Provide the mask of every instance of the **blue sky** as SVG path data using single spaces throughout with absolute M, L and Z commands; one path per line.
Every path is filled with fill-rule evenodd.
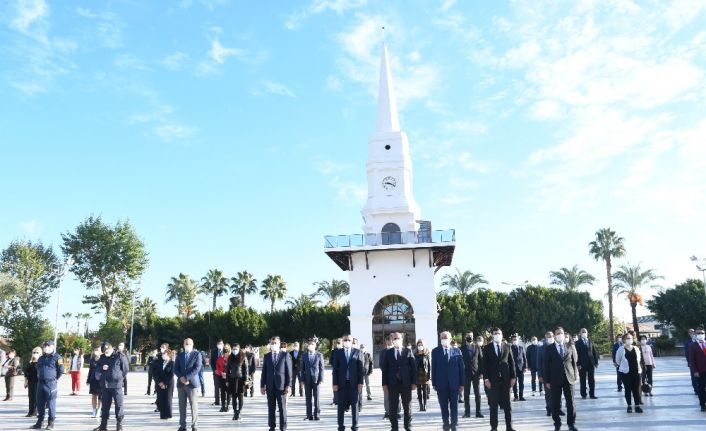
M 88 2 L 24 0 L 5 2 L 0 11 L 0 182 L 3 186 L 0 245 L 22 237 L 60 246 L 60 235 L 93 213 L 112 223 L 128 217 L 146 243 L 152 263 L 142 282 L 143 293 L 156 299 L 164 315 L 176 312 L 161 300 L 168 279 L 182 271 L 198 279 L 211 267 L 221 268 L 230 276 L 245 268 L 261 279 L 271 272 L 283 275 L 292 295 L 312 291 L 311 282 L 345 276 L 323 253 L 323 234 L 359 233 L 366 186 L 367 140 L 374 126 L 380 45 L 385 25 L 402 126 L 408 132 L 414 165 L 416 199 L 435 229 L 457 229 L 456 266 L 484 274 L 494 289 L 510 289 L 501 283 L 548 283 L 548 271 L 577 264 L 600 278 L 593 297 L 603 297 L 604 267 L 587 256 L 587 244 L 597 229 L 608 225 L 625 237 L 629 257 L 617 263 L 640 263 L 664 276 L 665 287 L 698 275 L 688 256 L 706 256 L 706 142 L 706 1 L 498 2 L 321 0 L 294 2 L 251 2 L 216 0 L 160 2 Z M 70 278 L 62 300 L 72 311 L 84 311 L 81 285 Z M 619 299 L 618 317 L 627 316 L 628 310 Z M 267 306 L 254 296 L 249 303 L 263 309 Z

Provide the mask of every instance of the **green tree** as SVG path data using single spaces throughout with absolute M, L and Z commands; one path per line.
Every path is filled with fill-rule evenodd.
M 314 308 L 319 305 L 319 301 L 314 297 L 317 295 L 308 295 L 303 293 L 296 297 L 291 297 L 287 299 L 285 303 L 292 308 Z
M 178 277 L 172 277 L 170 282 L 167 286 L 167 296 L 165 302 L 176 302 L 178 313 L 182 320 L 189 320 L 196 308 L 195 301 L 199 291 L 198 282 L 192 279 L 186 274 L 180 273 Z
M 651 313 L 660 321 L 670 325 L 674 325 L 676 330 L 682 337 L 686 336 L 688 329 L 704 325 L 706 313 L 706 295 L 704 292 L 704 285 L 702 280 L 694 279 L 689 279 L 684 282 L 676 285 L 670 289 L 659 289 L 657 294 L 647 301 L 647 306 Z
M 217 299 L 228 291 L 229 286 L 228 281 L 221 270 L 215 269 L 208 270 L 208 274 L 201 279 L 200 292 L 209 296 L 212 296 L 212 311 L 216 310 L 217 303 Z
M 0 271 L 6 275 L 5 283 L 7 308 L 13 313 L 20 313 L 26 318 L 34 318 L 40 314 L 49 300 L 50 295 L 59 285 L 60 262 L 51 247 L 45 247 L 41 242 L 33 243 L 29 241 L 13 241 L 0 255 Z
M 10 305 L 10 301 L 16 296 L 16 280 L 12 277 L 7 274 L 0 272 L 0 324 L 5 321 L 8 316 L 8 314 L 11 309 Z
M 287 291 L 287 287 L 286 284 L 280 275 L 268 275 L 262 283 L 260 294 L 265 300 L 269 300 L 271 304 L 271 312 L 273 312 L 276 301 L 284 299 Z
M 90 352 L 91 345 L 90 341 L 86 338 L 77 334 L 72 334 L 64 333 L 59 336 L 57 348 L 57 352 L 61 355 L 71 354 L 75 348 L 82 349 L 84 353 Z
M 609 334 L 611 342 L 615 341 L 614 332 L 613 299 L 612 259 L 624 257 L 625 253 L 624 239 L 616 234 L 617 233 L 609 228 L 604 228 L 599 230 L 595 234 L 595 240 L 589 243 L 589 254 L 597 261 L 604 260 L 606 267 L 608 289 L 607 293 L 609 308 Z
M 616 295 L 625 295 L 629 302 L 631 307 L 633 328 L 639 338 L 639 327 L 637 319 L 636 308 L 638 304 L 644 305 L 644 301 L 640 291 L 644 288 L 657 286 L 648 284 L 664 277 L 656 275 L 655 269 L 643 269 L 638 265 L 633 266 L 629 265 L 621 265 L 619 270 L 614 274 L 614 278 L 619 281 L 616 287 Z
M 347 281 L 343 280 L 332 279 L 331 282 L 325 280 L 313 283 L 317 288 L 315 295 L 324 297 L 327 301 L 327 305 L 334 308 L 338 308 L 340 306 L 339 301 L 350 294 L 350 286 Z
M 563 266 L 559 271 L 554 271 L 550 272 L 550 284 L 560 286 L 567 290 L 576 290 L 585 284 L 591 285 L 596 281 L 595 277 L 583 270 L 579 269 L 578 265 L 574 265 L 570 270 Z
M 103 222 L 101 217 L 90 216 L 73 231 L 62 234 L 63 243 L 62 252 L 74 260 L 70 269 L 85 286 L 89 290 L 98 290 L 97 294 L 84 296 L 83 303 L 91 304 L 94 309 L 104 308 L 106 321 L 111 317 L 111 313 L 120 293 L 128 288 L 130 282 L 140 278 L 148 266 L 148 259 L 144 244 L 128 221 L 118 221 L 114 227 Z
M 488 283 L 481 274 L 476 274 L 469 270 L 461 272 L 458 268 L 455 268 L 457 274 L 447 274 L 442 277 L 441 286 L 446 288 L 447 291 L 452 292 L 456 292 L 465 295 L 471 292 L 475 288 L 480 288 L 480 285 Z
M 124 330 L 122 322 L 111 318 L 107 321 L 100 325 L 99 329 L 96 335 L 96 339 L 98 343 L 105 341 L 110 342 L 113 346 L 117 346 L 121 342 L 125 342 L 125 337 L 126 333 Z
M 31 350 L 35 347 L 41 346 L 42 343 L 48 340 L 53 340 L 54 334 L 53 329 L 47 320 L 34 316 L 28 317 L 21 313 L 12 313 L 6 322 L 7 334 L 7 338 L 12 340 L 12 347 L 17 351 L 19 356 L 23 358 L 27 358 L 31 357 Z
M 151 298 L 145 297 L 141 301 L 137 303 L 135 313 L 135 320 L 144 326 L 148 326 L 152 324 L 158 317 L 157 303 L 154 302 Z
M 257 281 L 252 274 L 247 271 L 242 271 L 237 273 L 237 276 L 231 278 L 231 284 L 230 288 L 232 294 L 239 298 L 239 306 L 245 307 L 245 299 L 246 295 L 254 294 L 258 291 Z
M 84 329 L 83 333 L 86 338 L 88 335 L 88 329 L 89 321 L 91 317 L 91 313 L 77 313 L 77 318 L 84 323 Z

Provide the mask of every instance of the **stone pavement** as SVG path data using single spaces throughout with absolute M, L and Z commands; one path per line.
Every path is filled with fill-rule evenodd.
M 644 399 L 644 414 L 626 414 L 623 393 L 616 392 L 614 368 L 604 359 L 597 373 L 597 400 L 581 400 L 577 393 L 577 429 L 582 430 L 638 430 L 642 431 L 661 430 L 706 430 L 706 413 L 701 413 L 691 387 L 684 358 L 658 358 L 654 379 L 654 397 Z M 199 429 L 207 430 L 226 429 L 267 430 L 267 413 L 265 397 L 256 394 L 254 398 L 246 398 L 241 422 L 231 421 L 232 413 L 221 413 L 212 404 L 211 376 L 208 372 L 205 376 L 207 383 L 206 397 L 200 399 Z M 128 376 L 129 386 L 126 407 L 125 430 L 135 431 L 148 430 L 178 430 L 178 405 L 175 392 L 173 419 L 166 421 L 160 420 L 151 403 L 153 398 L 145 395 L 147 375 L 143 372 L 133 372 Z M 98 425 L 99 420 L 90 417 L 90 396 L 84 390 L 80 396 L 70 396 L 70 377 L 64 376 L 60 384 L 56 430 L 87 431 Z M 327 380 L 324 384 L 321 421 L 311 422 L 303 420 L 305 410 L 304 397 L 292 397 L 289 402 L 288 430 L 336 430 L 336 406 L 331 406 L 330 373 L 327 369 Z M 528 373 L 525 378 L 527 401 L 513 403 L 514 428 L 519 431 L 554 430 L 551 418 L 545 416 L 543 397 L 532 396 Z M 0 431 L 27 429 L 36 419 L 25 418 L 28 396 L 18 380 L 15 399 L 10 402 L 0 402 Z M 389 430 L 389 424 L 381 420 L 384 412 L 379 370 L 371 376 L 373 399 L 364 406 L 359 426 L 361 430 Z M 440 430 L 440 411 L 433 393 L 426 412 L 419 412 L 415 394 L 412 404 L 415 430 Z M 459 419 L 459 430 L 488 430 L 488 409 L 484 398 L 481 406 L 486 419 Z M 114 417 L 110 418 L 109 429 L 114 429 Z M 351 423 L 348 415 L 346 423 Z M 0 392 L 4 396 L 4 388 Z

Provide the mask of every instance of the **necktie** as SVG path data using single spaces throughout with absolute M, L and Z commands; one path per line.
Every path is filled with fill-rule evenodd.
M 448 349 L 444 349 L 444 355 L 448 362 L 449 357 L 448 354 Z
M 349 351 L 347 348 L 345 351 L 346 361 L 349 362 Z
M 395 352 L 395 359 L 398 360 L 400 355 L 400 353 L 398 349 L 396 349 Z
M 500 348 L 499 344 L 496 344 L 496 354 L 499 359 L 500 357 Z
M 558 346 L 560 347 L 560 354 L 562 358 L 565 356 L 564 351 L 564 349 L 562 345 Z
M 704 353 L 706 354 L 706 343 L 702 342 L 701 345 L 701 347 Z

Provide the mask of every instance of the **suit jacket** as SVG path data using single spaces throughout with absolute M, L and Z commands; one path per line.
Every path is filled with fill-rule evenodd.
M 538 352 L 541 347 L 537 345 L 530 344 L 526 349 L 527 366 L 530 370 L 537 371 L 538 367 L 538 362 L 537 360 Z
M 463 358 L 465 373 L 465 382 L 466 384 L 470 383 L 473 379 L 478 377 L 480 373 L 480 367 L 482 355 L 482 347 L 480 347 L 475 344 L 469 345 L 465 343 L 461 350 Z
M 340 389 L 345 386 L 347 379 L 347 374 L 350 383 L 353 387 L 364 384 L 364 379 L 365 371 L 362 356 L 359 350 L 355 348 L 351 348 L 350 356 L 348 362 L 346 362 L 345 349 L 340 349 L 335 357 L 332 374 L 333 385 L 338 385 Z
M 558 385 L 562 385 L 566 382 L 572 385 L 576 382 L 578 374 L 577 364 L 578 362 L 578 356 L 573 345 L 564 345 L 565 356 L 562 358 L 558 351 L 555 343 L 547 346 L 543 356 L 544 363 L 543 380 L 545 384 Z
M 581 337 L 578 342 L 576 342 L 575 346 L 578 356 L 578 364 L 584 369 L 593 369 L 598 366 L 599 357 L 598 353 L 593 342 L 589 339 L 585 341 Z
M 691 369 L 692 373 L 698 372 L 702 373 L 706 372 L 706 353 L 702 350 L 701 345 L 697 342 L 692 342 L 689 346 L 689 362 Z
M 298 374 L 299 368 L 301 364 L 302 355 L 305 354 L 301 351 L 296 352 L 297 356 L 295 359 L 295 351 L 290 351 L 289 354 L 291 358 L 292 363 L 293 373 Z
M 612 345 L 611 349 L 612 359 L 615 364 L 616 355 L 618 348 L 622 346 L 622 344 L 617 342 L 616 342 Z
M 546 350 L 549 346 L 554 346 L 553 342 L 552 344 L 545 344 L 541 346 L 537 346 L 537 353 L 536 366 L 537 374 L 538 378 L 543 378 L 544 372 L 544 358 Z
M 399 378 L 404 388 L 409 388 L 412 384 L 416 384 L 416 364 L 413 352 L 407 348 L 400 349 L 398 358 L 395 358 L 397 350 L 393 348 L 386 351 L 383 358 L 382 365 L 382 385 L 390 387 L 395 386 Z
M 517 374 L 512 350 L 507 343 L 500 343 L 500 356 L 496 355 L 496 342 L 492 342 L 483 347 L 483 359 L 481 368 L 483 377 L 491 382 L 491 386 L 504 385 L 509 388 L 512 379 L 516 378 Z
M 280 352 L 276 352 L 273 358 L 273 351 L 264 355 L 261 376 L 260 387 L 270 391 L 275 390 L 282 391 L 287 387 L 291 387 L 292 379 L 292 366 L 291 357 L 288 353 Z
M 215 372 L 216 366 L 216 364 L 218 357 L 223 355 L 223 351 L 221 349 L 220 351 L 216 348 L 215 348 L 211 351 L 210 358 L 210 364 L 209 362 L 212 371 Z
M 451 347 L 448 348 L 448 360 L 444 354 L 444 347 L 438 346 L 432 350 L 432 376 L 432 385 L 437 390 L 448 390 L 453 391 L 458 390 L 459 387 L 464 386 L 465 368 L 462 354 L 459 348 Z
M 308 385 L 317 385 L 322 383 L 324 378 L 324 359 L 322 353 L 317 351 L 311 353 L 307 352 L 302 353 L 300 368 L 299 372 L 301 381 Z
M 514 346 L 516 345 L 511 345 L 511 348 L 515 365 L 516 373 L 522 373 L 527 367 L 527 357 L 525 347 L 520 345 Z
M 170 361 L 165 367 L 161 359 L 159 368 L 153 368 L 153 378 L 157 384 L 164 383 L 168 387 L 174 384 L 174 362 Z
M 98 361 L 97 366 L 101 373 L 100 380 L 100 388 L 118 389 L 123 387 L 123 381 L 129 371 L 126 356 L 116 351 L 110 356 L 102 355 Z M 103 370 L 103 366 L 108 365 L 108 370 Z
M 185 377 L 188 381 L 190 386 L 195 389 L 200 388 L 199 372 L 203 369 L 203 365 L 202 354 L 196 350 L 192 350 L 188 357 L 185 351 L 178 354 L 174 367 L 174 373 L 178 379 Z M 179 380 L 176 386 L 181 387 L 185 385 Z

